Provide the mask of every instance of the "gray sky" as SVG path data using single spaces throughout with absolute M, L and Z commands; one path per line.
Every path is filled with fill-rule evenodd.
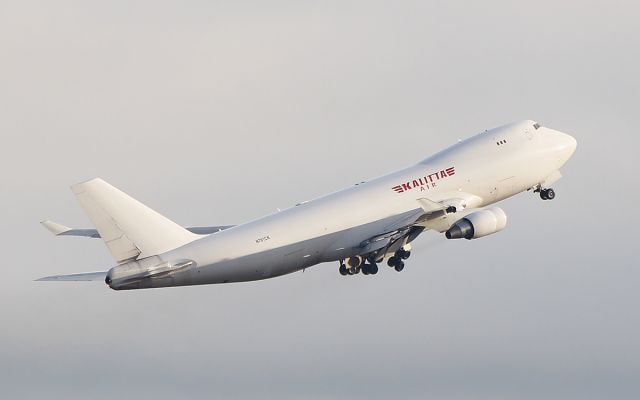
M 637 253 L 637 138 L 640 55 L 640 8 L 632 1 L 442 2 L 382 2 L 44 1 L 0 1 L 0 167 L 4 278 L 0 282 L 0 386 L 3 398 L 282 398 L 335 398 L 542 399 L 636 399 L 640 394 L 640 298 Z M 505 232 L 475 241 L 449 242 L 433 233 L 418 239 L 414 255 L 401 275 L 385 267 L 376 277 L 341 277 L 332 263 L 264 282 L 124 292 L 111 291 L 101 284 L 64 284 L 31 282 L 44 275 L 106 269 L 114 264 L 101 241 L 50 236 L 37 223 L 45 218 L 80 227 L 90 226 L 67 186 L 98 175 L 182 225 L 236 224 L 410 164 L 458 140 L 487 128 L 527 117 L 576 136 L 578 152 L 566 167 L 554 202 L 543 202 L 529 192 L 501 203 L 511 220 Z

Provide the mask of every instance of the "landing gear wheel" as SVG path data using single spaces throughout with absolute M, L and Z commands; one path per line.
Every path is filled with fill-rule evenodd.
M 549 188 L 547 189 L 541 189 L 540 191 L 540 195 L 541 199 L 546 200 L 553 200 L 555 197 L 555 192 L 553 189 Z
M 341 264 L 339 268 L 339 273 L 344 276 L 346 276 L 348 273 L 348 271 L 345 264 Z
M 555 197 L 555 191 L 552 189 L 550 188 L 546 190 L 546 196 L 548 200 L 553 200 Z
M 389 267 L 394 267 L 399 260 L 394 256 L 393 256 L 388 259 L 387 263 Z
M 365 275 L 369 275 L 370 273 L 370 268 L 368 264 L 366 264 L 361 267 L 361 269 L 363 274 Z
M 403 261 L 399 260 L 397 264 L 394 267 L 397 272 L 399 272 L 403 270 L 405 265 Z
M 348 268 L 347 271 L 348 275 L 354 275 L 358 272 L 357 271 L 355 267 L 350 267 L 352 268 Z
M 541 189 L 540 192 L 540 198 L 543 200 L 548 200 L 547 193 L 548 192 L 547 189 Z
M 411 253 L 410 251 L 403 250 L 401 255 L 400 256 L 401 259 L 404 260 L 408 259 L 410 257 Z
M 378 268 L 377 264 L 374 263 L 369 266 L 369 272 L 372 276 L 373 275 L 377 274 L 378 270 Z

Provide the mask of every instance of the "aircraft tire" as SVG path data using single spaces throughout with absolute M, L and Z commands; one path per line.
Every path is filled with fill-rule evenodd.
M 348 273 L 346 266 L 347 265 L 341 264 L 339 268 L 339 272 L 342 276 L 346 276 Z
M 393 256 L 388 259 L 387 263 L 389 267 L 395 267 L 396 264 L 398 260 L 395 256 Z
M 548 198 L 547 193 L 548 193 L 547 189 L 543 189 L 541 190 L 540 191 L 540 198 L 543 200 L 548 200 Z
M 377 264 L 373 263 L 375 264 L 371 264 L 369 268 L 369 272 L 372 276 L 373 275 L 377 274 L 378 270 L 378 268 Z
M 399 261 L 394 267 L 397 272 L 401 272 L 404 268 L 405 264 L 403 263 L 405 262 Z
M 555 197 L 555 192 L 552 188 L 546 190 L 546 196 L 547 200 L 553 200 Z

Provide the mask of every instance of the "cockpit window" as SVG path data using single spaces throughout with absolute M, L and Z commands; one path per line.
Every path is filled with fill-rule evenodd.
M 534 129 L 537 130 L 540 128 L 540 124 L 536 122 L 536 123 L 533 124 Z

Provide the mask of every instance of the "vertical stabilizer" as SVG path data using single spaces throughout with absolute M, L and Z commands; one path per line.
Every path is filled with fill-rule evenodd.
M 99 178 L 74 185 L 71 188 L 82 207 L 92 222 L 114 258 L 119 263 L 127 260 L 138 259 L 160 254 L 176 248 L 195 240 L 199 237 L 141 203 Z

